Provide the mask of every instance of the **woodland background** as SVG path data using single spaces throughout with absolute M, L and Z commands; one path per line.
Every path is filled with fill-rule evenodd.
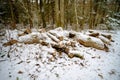
M 114 29 L 112 28 L 116 26 L 119 27 L 120 25 L 120 0 L 0 0 L 0 23 L 2 23 L 5 25 L 10 25 L 12 29 L 14 29 L 20 26 L 22 27 L 25 26 L 32 28 L 32 27 L 37 28 L 49 28 L 62 27 L 66 29 L 82 30 L 83 29 L 95 29 L 98 27 L 102 26 L 102 29 Z

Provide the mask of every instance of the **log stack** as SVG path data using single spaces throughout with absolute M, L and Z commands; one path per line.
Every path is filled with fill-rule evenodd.
M 46 32 L 47 31 L 39 32 L 31 32 L 31 30 L 30 30 L 26 32 L 30 32 L 25 35 L 23 35 L 19 36 L 19 38 L 16 43 L 18 42 L 28 44 L 39 43 L 44 46 L 46 46 L 51 45 L 53 49 L 54 48 L 57 52 L 62 52 L 67 54 L 70 58 L 77 57 L 83 59 L 84 59 L 82 53 L 81 55 L 80 51 L 77 51 L 77 53 L 75 52 L 74 54 L 74 51 L 71 52 L 72 49 L 76 47 L 77 47 L 76 44 L 77 43 L 86 47 L 92 47 L 100 50 L 109 51 L 108 45 L 109 46 L 112 40 L 112 36 L 111 35 L 107 35 L 102 33 L 103 34 L 96 32 L 92 31 L 91 30 L 89 34 L 85 34 L 78 32 L 72 31 L 68 31 L 64 30 L 60 27 L 55 29 L 54 30 L 50 30 Z M 6 46 L 5 43 L 4 45 Z M 24 31 L 23 33 L 25 33 Z

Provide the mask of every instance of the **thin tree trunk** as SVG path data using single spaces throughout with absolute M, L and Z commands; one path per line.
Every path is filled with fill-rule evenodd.
M 75 0 L 74 4 L 75 8 L 75 13 L 76 25 L 76 30 L 78 30 L 78 20 L 77 15 L 78 17 L 77 12 L 77 6 L 76 2 L 78 1 Z
M 92 7 L 92 0 L 90 0 L 90 11 L 89 18 L 90 16 L 89 21 L 89 28 L 92 29 L 93 27 L 93 20 Z
M 40 0 L 40 8 L 41 16 L 43 24 L 43 28 L 46 28 L 46 25 L 44 13 L 44 4 L 43 0 Z
M 85 0 L 83 0 L 83 4 L 82 2 L 83 5 L 82 14 L 84 17 L 84 13 L 85 5 Z
M 38 0 L 36 0 L 36 7 L 38 10 Z
M 51 5 L 52 11 L 51 15 L 52 13 L 52 26 L 55 22 L 54 17 L 54 1 L 52 1 Z
M 60 25 L 60 17 L 59 4 L 59 0 L 55 0 L 55 7 L 56 19 L 56 26 L 59 27 Z
M 27 0 L 27 6 L 29 19 L 30 28 L 34 27 L 33 26 L 32 16 L 31 11 L 31 5 L 30 0 Z
M 10 9 L 12 22 L 11 25 L 12 29 L 15 29 L 16 27 L 15 18 L 13 10 L 12 0 L 9 0 Z
M 64 27 L 64 0 L 60 0 L 60 15 L 61 19 L 60 17 L 61 21 L 61 27 L 65 28 Z

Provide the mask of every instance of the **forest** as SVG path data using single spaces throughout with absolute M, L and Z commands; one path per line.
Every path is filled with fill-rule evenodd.
M 120 80 L 120 22 L 120 0 L 0 0 L 0 79 L 3 80 Z
M 119 27 L 120 23 L 119 21 L 120 17 L 120 1 L 118 0 L 1 0 L 0 3 L 0 22 L 6 24 L 11 24 L 11 26 L 13 29 L 17 27 L 17 24 L 21 24 L 23 26 L 30 25 L 27 27 L 33 28 L 31 27 L 42 28 L 49 28 L 47 27 L 53 28 L 58 27 L 62 27 L 66 29 L 70 27 L 74 29 L 75 30 L 91 29 L 96 29 L 96 27 L 100 26 L 105 27 L 102 29 L 112 29 L 114 25 Z M 114 24 L 109 24 L 112 23 Z

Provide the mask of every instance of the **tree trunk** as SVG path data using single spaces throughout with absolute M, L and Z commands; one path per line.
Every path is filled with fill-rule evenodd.
M 75 9 L 75 13 L 76 25 L 76 30 L 78 30 L 78 21 L 77 10 L 77 3 L 76 5 L 77 1 L 78 0 L 75 0 L 74 5 Z
M 32 16 L 31 9 L 31 5 L 30 0 L 27 0 L 27 4 L 28 14 L 30 27 L 31 29 L 33 26 Z
M 60 17 L 61 21 L 61 27 L 65 28 L 64 27 L 64 0 L 60 0 L 60 15 L 61 19 Z
M 89 28 L 92 29 L 93 29 L 93 20 L 92 7 L 92 0 L 90 0 L 90 9 L 89 14 L 90 12 L 89 17 L 90 17 L 89 20 Z
M 56 26 L 59 27 L 60 25 L 60 16 L 59 5 L 59 3 L 60 5 L 59 0 L 55 0 L 55 8 L 56 20 Z
M 55 22 L 54 17 L 54 1 L 52 1 L 51 5 L 52 11 L 51 16 L 52 14 L 52 26 Z
M 44 13 L 44 4 L 43 0 L 40 0 L 40 8 L 41 16 L 43 24 L 43 28 L 46 28 L 46 25 Z
M 36 7 L 38 10 L 38 0 L 36 0 Z
M 16 27 L 15 17 L 14 14 L 13 9 L 12 0 L 9 0 L 9 4 L 10 8 L 11 16 L 12 21 L 11 24 L 12 29 L 15 29 Z

